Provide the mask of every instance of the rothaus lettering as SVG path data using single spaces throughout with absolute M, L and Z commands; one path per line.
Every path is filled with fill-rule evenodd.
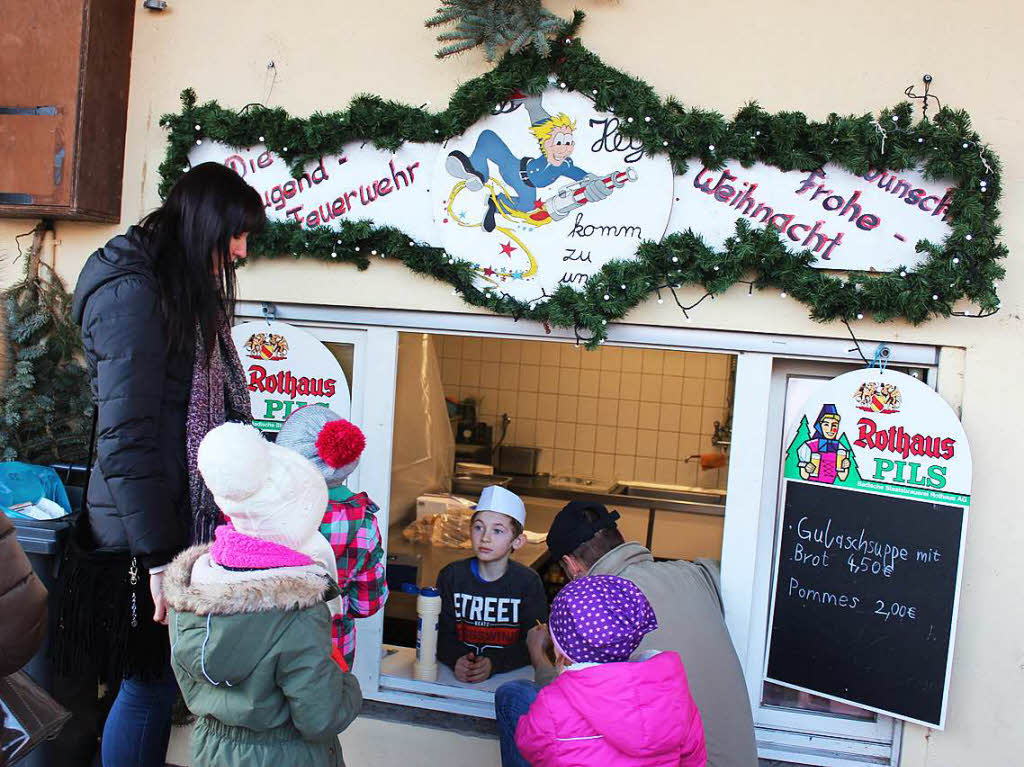
M 294 376 L 291 371 L 282 371 L 270 375 L 262 365 L 254 364 L 248 368 L 249 378 L 248 389 L 255 392 L 286 395 L 293 399 L 298 395 L 307 396 L 334 397 L 336 389 L 336 379 L 323 378 L 299 377 Z
M 858 422 L 858 436 L 853 445 L 859 447 L 867 447 L 881 451 L 886 451 L 898 454 L 905 460 L 912 456 L 917 457 L 929 457 L 949 461 L 955 456 L 955 438 L 907 433 L 902 427 L 891 426 L 887 429 L 879 429 L 874 421 L 864 416 Z

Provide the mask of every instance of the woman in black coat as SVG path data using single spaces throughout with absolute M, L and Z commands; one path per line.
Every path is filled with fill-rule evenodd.
M 82 524 L 64 568 L 57 655 L 60 669 L 68 675 L 91 667 L 109 684 L 122 683 L 102 735 L 103 767 L 163 765 L 176 689 L 170 669 L 162 585 L 163 569 L 178 552 L 192 543 L 208 540 L 218 514 L 194 467 L 195 452 L 206 431 L 228 420 L 250 420 L 250 407 L 242 368 L 231 342 L 229 325 L 234 303 L 234 262 L 246 256 L 247 237 L 265 225 L 264 201 L 233 171 L 213 162 L 194 167 L 177 182 L 161 207 L 90 256 L 80 274 L 74 296 L 73 317 L 80 326 L 94 399 L 98 409 L 96 456 L 87 494 L 87 524 Z

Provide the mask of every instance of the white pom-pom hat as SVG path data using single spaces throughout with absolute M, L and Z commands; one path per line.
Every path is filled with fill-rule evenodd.
M 212 429 L 200 443 L 197 460 L 198 468 L 217 505 L 238 531 L 246 535 L 279 544 L 306 554 L 331 572 L 335 562 L 332 547 L 318 531 L 328 503 L 327 487 L 323 477 L 309 462 L 294 452 L 266 441 L 258 430 L 249 425 L 227 423 Z

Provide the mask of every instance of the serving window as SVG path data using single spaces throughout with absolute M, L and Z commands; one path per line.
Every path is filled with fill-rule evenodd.
M 727 480 L 734 355 L 605 345 L 594 351 L 552 341 L 415 333 L 399 333 L 388 542 L 389 599 L 383 624 L 382 686 L 491 705 L 493 690 L 506 680 L 534 677 L 530 666 L 497 675 L 483 683 L 463 684 L 441 663 L 436 684 L 413 679 L 417 623 L 415 587 L 433 587 L 443 566 L 473 556 L 469 535 L 470 509 L 484 486 L 498 483 L 519 495 L 527 506 L 526 544 L 514 552 L 511 559 L 539 572 L 549 601 L 566 581 L 560 567 L 549 559 L 544 538 L 555 515 L 570 500 L 591 498 L 619 511 L 623 536 L 647 544 L 658 558 L 720 558 Z

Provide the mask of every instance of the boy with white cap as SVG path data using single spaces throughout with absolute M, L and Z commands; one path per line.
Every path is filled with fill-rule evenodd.
M 438 587 L 442 601 L 439 629 L 437 657 L 452 668 L 456 678 L 463 682 L 475 683 L 484 681 L 492 675 L 529 665 L 530 658 L 525 642 L 526 634 L 537 622 L 547 620 L 547 600 L 543 586 L 537 573 L 524 565 L 510 561 L 510 554 L 524 544 L 525 507 L 520 497 L 500 486 L 487 486 L 482 492 L 471 521 L 471 540 L 475 556 L 449 564 L 438 575 Z

